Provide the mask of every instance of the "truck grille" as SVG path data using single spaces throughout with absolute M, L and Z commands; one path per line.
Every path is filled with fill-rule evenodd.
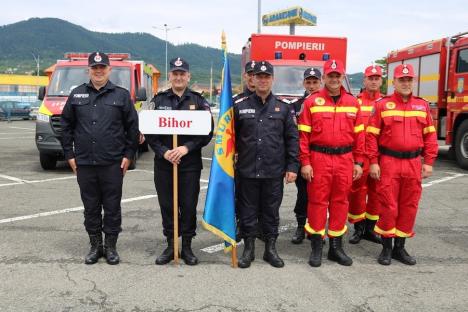
M 55 115 L 51 116 L 50 120 L 52 127 L 56 133 L 61 133 L 61 119 L 60 115 Z

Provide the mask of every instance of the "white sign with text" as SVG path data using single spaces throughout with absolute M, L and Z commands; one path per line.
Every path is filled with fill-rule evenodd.
M 208 135 L 211 130 L 211 114 L 209 111 L 179 110 L 144 110 L 139 113 L 139 125 L 140 131 L 144 134 L 161 134 L 192 135 Z

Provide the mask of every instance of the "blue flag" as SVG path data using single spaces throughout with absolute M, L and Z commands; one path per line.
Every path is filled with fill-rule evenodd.
M 234 165 L 235 141 L 231 83 L 229 61 L 223 33 L 223 50 L 224 66 L 222 74 L 222 86 L 220 100 L 220 108 L 218 121 L 216 129 L 215 144 L 212 160 L 208 189 L 203 217 L 203 226 L 208 230 L 225 240 L 225 251 L 229 251 L 232 245 L 236 245 L 235 234 L 236 230 L 235 217 L 235 209 L 234 194 L 235 190 L 234 181 Z

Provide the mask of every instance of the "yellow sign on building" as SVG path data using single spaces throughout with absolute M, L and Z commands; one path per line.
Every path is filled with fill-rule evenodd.
M 4 85 L 35 86 L 47 86 L 48 82 L 49 81 L 47 76 L 40 76 L 22 75 L 0 74 L 0 85 Z
M 317 17 L 313 14 L 309 12 L 298 6 L 290 8 L 263 15 L 262 20 L 263 26 L 285 26 L 293 24 L 298 25 L 309 26 L 313 26 L 317 25 Z

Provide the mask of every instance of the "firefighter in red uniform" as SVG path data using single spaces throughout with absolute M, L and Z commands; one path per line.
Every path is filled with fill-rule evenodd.
M 430 113 L 428 102 L 423 99 L 412 95 L 413 88 L 414 68 L 409 64 L 401 64 L 394 69 L 394 93 L 377 101 L 366 131 L 366 147 L 370 162 L 370 176 L 380 181 L 377 189 L 381 197 L 381 204 L 380 217 L 375 227 L 375 232 L 382 236 L 383 244 L 383 249 L 378 258 L 378 262 L 383 265 L 389 265 L 392 258 L 408 265 L 413 265 L 417 262 L 405 249 L 405 239 L 414 235 L 413 229 L 422 189 L 421 180 L 432 175 L 432 167 L 437 155 L 438 147 L 435 129 Z M 396 239 L 392 250 L 392 239 Z
M 369 161 L 367 157 L 364 157 L 364 161 L 363 174 L 361 178 L 353 182 L 349 198 L 349 204 L 348 221 L 354 225 L 354 232 L 348 243 L 355 244 L 359 243 L 362 238 L 380 244 L 382 243 L 381 239 L 374 231 L 374 227 L 378 219 L 379 198 L 376 189 L 376 180 L 368 178 L 369 168 Z M 382 84 L 382 68 L 377 65 L 373 65 L 366 68 L 364 74 L 364 90 L 358 96 L 358 101 L 361 106 L 361 113 L 364 126 L 366 128 L 368 124 L 369 118 L 375 103 L 381 97 L 380 88 Z
M 313 267 L 321 266 L 322 248 L 322 241 L 325 234 L 325 228 L 327 221 L 327 209 L 329 213 L 328 235 L 330 240 L 328 259 L 347 266 L 352 265 L 352 259 L 346 255 L 342 247 L 342 237 L 347 231 L 346 222 L 348 210 L 348 196 L 353 180 L 359 179 L 362 174 L 364 142 L 364 126 L 361 119 L 361 114 L 357 100 L 342 87 L 345 72 L 342 62 L 338 60 L 329 60 L 324 65 L 324 88 L 305 99 L 303 110 L 299 119 L 301 175 L 309 182 L 307 186 L 308 198 L 308 221 L 304 229 L 311 235 L 312 251 L 309 258 L 309 264 Z

